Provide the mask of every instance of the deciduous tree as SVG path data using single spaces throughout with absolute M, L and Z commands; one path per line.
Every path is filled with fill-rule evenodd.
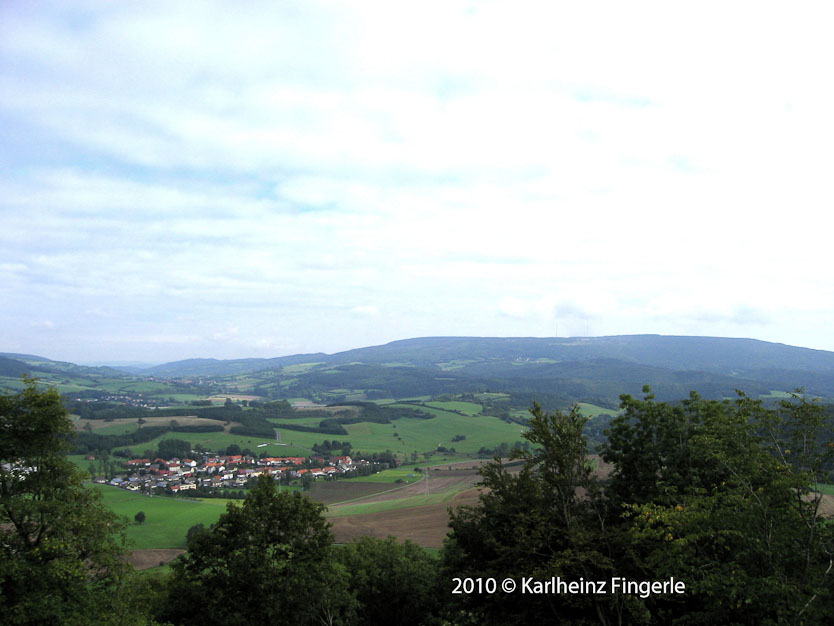
M 279 625 L 332 624 L 344 623 L 352 614 L 353 602 L 347 590 L 346 573 L 328 557 L 332 539 L 328 524 L 322 516 L 323 506 L 296 492 L 278 492 L 272 478 L 262 477 L 241 504 L 229 503 L 227 510 L 211 528 L 193 534 L 188 545 L 188 552 L 174 563 L 174 580 L 168 605 L 163 617 L 179 624 L 203 625 L 208 623 L 233 626 L 256 623 Z
M 91 615 L 101 615 L 96 621 L 103 624 L 119 621 L 118 588 L 126 573 L 124 537 L 120 533 L 126 523 L 103 506 L 98 493 L 81 485 L 82 474 L 66 458 L 74 428 L 56 390 L 39 388 L 34 381 L 27 379 L 25 389 L 17 395 L 0 396 L 0 616 L 4 624 L 88 624 Z

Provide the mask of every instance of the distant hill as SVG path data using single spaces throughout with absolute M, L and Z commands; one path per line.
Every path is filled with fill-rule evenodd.
M 58 374 L 84 376 L 89 376 L 124 377 L 125 373 L 111 367 L 95 367 L 79 365 L 67 362 L 56 361 L 40 356 L 24 354 L 0 353 L 0 358 L 11 359 L 23 364 L 26 368 L 24 373 L 37 372 L 48 372 Z M 11 376 L 11 374 L 0 374 L 0 375 Z
M 175 377 L 194 376 L 226 376 L 275 369 L 279 369 L 284 366 L 317 361 L 325 362 L 329 356 L 323 353 L 296 355 L 268 359 L 264 358 L 254 358 L 225 360 L 196 358 L 168 363 L 141 370 L 141 374 L 147 376 Z
M 643 335 L 578 338 L 499 338 L 477 337 L 432 337 L 401 340 L 382 345 L 355 349 L 329 355 L 322 353 L 289 356 L 270 359 L 240 359 L 236 360 L 192 359 L 164 364 L 148 369 L 146 373 L 158 375 L 223 375 L 271 369 L 299 363 L 318 361 L 328 366 L 347 363 L 381 364 L 396 363 L 427 367 L 439 367 L 451 361 L 487 362 L 492 361 L 528 362 L 543 359 L 572 362 L 596 359 L 612 359 L 644 365 L 681 370 L 703 370 L 729 375 L 735 375 L 769 369 L 800 370 L 834 374 L 834 352 L 796 347 L 752 339 L 682 336 Z
M 37 367 L 34 367 L 24 362 L 4 355 L 0 355 L 0 376 L 6 376 L 15 378 L 19 378 L 25 375 L 33 375 L 43 370 Z
M 644 384 L 650 384 L 659 399 L 678 400 L 694 389 L 706 397 L 729 397 L 738 388 L 753 396 L 805 387 L 809 393 L 834 400 L 834 353 L 750 339 L 651 335 L 577 338 L 487 337 L 432 337 L 408 339 L 331 354 L 317 353 L 270 358 L 218 359 L 189 359 L 131 371 L 136 378 L 177 379 L 176 383 L 142 383 L 148 385 L 173 389 L 164 385 L 209 385 L 234 392 L 241 380 L 226 377 L 244 377 L 252 394 L 275 398 L 316 397 L 323 399 L 392 398 L 499 391 L 523 398 L 547 398 L 560 406 L 575 401 L 590 402 L 609 407 L 617 406 L 620 393 L 639 394 Z M 82 367 L 33 355 L 4 355 L 0 363 L 0 375 L 16 379 L 25 371 L 46 372 L 89 379 L 92 386 L 100 390 L 139 390 L 141 386 L 116 383 L 99 386 L 98 377 L 131 379 L 126 370 L 107 367 Z M 86 385 L 83 380 L 67 383 L 63 384 Z
M 767 394 L 769 390 L 791 390 L 802 385 L 815 394 L 834 398 L 834 352 L 797 347 L 751 339 L 689 336 L 629 335 L 581 338 L 554 338 L 430 337 L 409 339 L 331 354 L 317 353 L 265 359 L 241 359 L 233 360 L 193 359 L 165 364 L 143 371 L 145 375 L 176 377 L 218 377 L 271 371 L 280 376 L 284 367 L 312 363 L 308 371 L 297 373 L 292 388 L 299 393 L 328 388 L 373 389 L 395 397 L 424 393 L 462 392 L 485 387 L 520 389 L 572 398 L 589 396 L 612 401 L 622 392 L 638 393 L 643 384 L 651 384 L 656 390 L 680 397 L 693 389 L 711 396 L 730 396 L 737 387 L 751 393 Z

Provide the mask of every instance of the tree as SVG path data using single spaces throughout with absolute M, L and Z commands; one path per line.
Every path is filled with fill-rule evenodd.
M 226 512 L 212 528 L 196 532 L 188 543 L 188 552 L 174 563 L 174 579 L 168 604 L 161 618 L 184 625 L 209 623 L 227 625 L 259 623 L 297 625 L 320 623 L 332 624 L 343 623 L 351 616 L 353 602 L 347 590 L 347 573 L 329 558 L 332 535 L 322 513 L 324 506 L 314 502 L 297 492 L 278 492 L 272 479 L 262 476 L 242 504 L 229 503 Z
M 65 456 L 71 445 L 74 428 L 56 390 L 39 388 L 33 380 L 26 379 L 24 391 L 16 395 L 0 396 L 0 612 L 4 624 L 86 624 L 91 614 L 101 614 L 100 623 L 117 622 L 120 614 L 115 591 L 126 574 L 124 536 L 120 534 L 126 523 L 103 506 L 97 492 L 82 485 L 82 475 Z
M 140 525 L 143 524 L 146 519 L 146 515 L 143 511 L 139 511 L 134 517 L 135 522 Z
M 462 507 L 451 513 L 450 534 L 442 552 L 447 580 L 457 577 L 503 578 L 546 580 L 556 577 L 569 581 L 610 579 L 616 572 L 615 561 L 623 551 L 622 533 L 606 525 L 610 514 L 603 494 L 586 457 L 587 448 L 582 429 L 586 420 L 575 406 L 569 413 L 547 414 L 536 403 L 531 411 L 530 430 L 523 435 L 532 445 L 532 450 L 515 452 L 524 462 L 519 472 L 513 474 L 497 457 L 481 469 L 483 490 L 477 507 Z M 502 593 L 453 596 L 460 601 L 452 621 L 479 624 L 508 624 L 551 623 L 555 617 L 571 624 L 594 623 L 617 623 L 623 620 L 639 623 L 641 605 L 621 595 L 569 594 L 526 595 L 521 593 Z
M 347 545 L 334 547 L 334 557 L 350 574 L 350 588 L 355 593 L 359 605 L 357 611 L 360 624 L 384 624 L 392 626 L 424 626 L 440 622 L 439 617 L 444 591 L 437 559 L 428 554 L 424 549 L 408 541 L 401 543 L 391 536 L 384 540 L 368 537 L 364 537 Z
M 187 544 L 191 543 L 191 542 L 196 535 L 205 530 L 204 524 L 200 523 L 191 526 L 188 530 L 186 536 L 186 540 Z
M 703 400 L 695 393 L 677 406 L 656 403 L 647 388 L 644 401 L 623 395 L 623 413 L 614 420 L 602 456 L 616 465 L 609 491 L 626 513 L 623 519 L 643 579 L 673 576 L 687 583 L 685 596 L 649 598 L 646 604 L 658 623 L 823 624 L 832 613 L 831 585 L 834 574 L 834 527 L 820 515 L 821 494 L 814 489 L 819 482 L 829 482 L 832 465 L 831 435 L 820 406 L 798 395 L 772 409 L 740 393 L 736 401 Z

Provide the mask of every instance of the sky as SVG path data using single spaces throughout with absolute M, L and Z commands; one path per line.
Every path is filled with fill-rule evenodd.
M 746 337 L 834 351 L 832 256 L 834 109 L 832 10 L 827 3 L 589 3 L 501 1 L 343 2 L 46 2 L 0 1 L 0 349 L 81 363 L 137 361 L 155 363 L 194 357 L 236 358 L 337 351 L 419 336 L 591 336 L 644 333 Z

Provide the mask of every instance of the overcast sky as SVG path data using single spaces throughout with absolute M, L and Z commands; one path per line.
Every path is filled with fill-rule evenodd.
M 833 38 L 828 3 L 673 3 L 431 2 L 301 2 L 0 2 L 0 351 L 32 353 L 73 362 L 132 361 L 160 362 L 192 357 L 230 358 L 341 350 L 420 335 L 571 336 L 649 333 L 749 337 L 834 351 L 832 231 L 834 152 Z

